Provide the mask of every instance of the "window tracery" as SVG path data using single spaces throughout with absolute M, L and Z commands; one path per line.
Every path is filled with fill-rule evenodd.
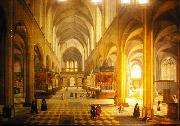
M 172 57 L 167 57 L 163 59 L 161 63 L 161 79 L 164 80 L 172 80 L 176 81 L 176 60 Z

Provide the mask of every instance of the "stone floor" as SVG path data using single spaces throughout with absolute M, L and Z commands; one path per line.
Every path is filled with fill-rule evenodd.
M 118 108 L 119 107 L 114 105 L 114 100 L 112 99 L 95 99 L 91 98 L 83 97 L 85 92 L 83 89 L 69 88 L 67 92 L 65 89 L 63 89 L 59 91 L 49 99 L 46 99 L 48 107 L 48 111 L 41 111 L 40 108 L 41 103 L 41 99 L 38 99 L 38 110 L 39 110 L 38 114 L 32 114 L 30 113 L 30 109 L 31 108 L 27 107 L 16 106 L 16 114 L 15 118 L 11 119 L 6 119 L 1 117 L 0 122 L 0 124 L 16 124 L 37 125 L 71 125 L 69 124 L 78 125 L 144 125 L 163 124 L 167 124 L 180 125 L 180 123 L 169 119 L 156 116 L 153 120 L 146 122 L 148 121 L 142 121 L 141 119 L 137 119 L 132 117 L 133 109 L 134 105 L 130 105 L 129 107 L 124 108 L 124 110 L 119 113 Z M 92 104 L 100 104 L 102 108 L 102 112 L 100 116 L 93 119 L 90 116 L 90 105 Z M 70 93 L 74 93 L 76 92 L 77 94 L 77 98 L 71 97 L 70 98 Z M 64 94 L 63 101 L 62 98 L 62 94 Z

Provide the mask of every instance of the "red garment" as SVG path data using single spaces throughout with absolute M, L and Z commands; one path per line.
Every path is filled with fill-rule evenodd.
M 96 109 L 96 115 L 100 116 L 101 111 L 101 107 L 99 106 L 97 106 Z

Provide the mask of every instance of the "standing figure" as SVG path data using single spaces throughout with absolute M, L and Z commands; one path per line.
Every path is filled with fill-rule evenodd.
M 94 119 L 96 115 L 96 110 L 95 105 L 91 105 L 91 111 L 90 109 L 91 118 L 93 118 Z
M 158 100 L 157 112 L 158 111 L 160 111 L 160 101 Z
M 46 111 L 47 109 L 47 104 L 45 99 L 43 97 L 41 105 L 41 111 Z
M 77 98 L 77 93 L 75 93 L 75 98 Z
M 117 94 L 115 94 L 114 99 L 114 104 L 117 104 L 117 99 L 116 101 L 117 97 Z
M 100 116 L 101 110 L 101 106 L 99 105 L 97 105 L 96 110 L 96 116 Z
M 133 115 L 134 117 L 139 118 L 140 114 L 139 106 L 137 102 L 134 108 L 134 112 Z
M 121 103 L 119 107 L 118 110 L 119 108 L 119 114 L 123 109 L 123 105 Z
M 64 93 L 62 93 L 61 96 L 61 100 L 64 100 Z
M 31 108 L 31 113 L 35 112 L 38 113 L 37 102 L 36 98 L 35 100 L 32 101 Z

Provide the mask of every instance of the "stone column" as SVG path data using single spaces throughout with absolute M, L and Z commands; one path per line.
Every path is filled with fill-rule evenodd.
M 116 101 L 118 105 L 121 104 L 125 104 L 125 98 L 126 94 L 125 89 L 125 83 L 126 85 L 124 78 L 125 80 L 124 74 L 125 76 L 124 70 L 125 72 L 125 68 L 123 68 L 125 63 L 124 61 L 125 55 L 121 52 L 119 48 L 118 48 L 117 52 L 117 56 L 116 69 L 116 85 L 117 83 L 116 89 L 117 93 L 116 91 L 117 95 L 116 93 L 117 96 Z
M 28 36 L 28 42 L 27 57 L 26 72 L 26 93 L 25 104 L 26 106 L 30 106 L 32 101 L 34 98 L 34 47 L 33 43 L 30 36 L 29 38 Z
M 23 97 L 27 96 L 26 95 L 26 81 L 27 83 L 26 78 L 26 73 L 27 69 L 26 71 L 27 67 L 27 64 L 26 66 L 27 62 L 27 58 L 26 54 L 28 53 L 25 53 L 23 56 L 23 86 L 24 84 L 23 89 Z M 26 48 L 25 51 L 26 52 Z
M 8 14 L 8 18 L 9 20 L 7 22 L 8 29 L 7 34 L 7 43 L 5 49 L 5 55 L 6 53 L 5 60 L 5 98 L 3 110 L 3 117 L 13 118 L 15 114 L 14 104 L 13 87 L 13 56 L 13 32 L 14 32 L 12 28 L 13 28 L 14 18 L 13 8 L 14 6 L 14 2 L 13 0 L 8 2 L 8 9 L 9 7 L 7 14 Z
M 178 102 L 179 100 L 178 104 L 179 106 L 178 115 L 179 121 L 180 119 L 180 40 L 178 43 L 178 52 L 177 65 L 177 83 L 179 90 L 179 94 L 178 95 L 179 99 Z M 178 33 L 180 33 L 179 31 Z M 180 30 L 180 27 L 179 28 Z
M 14 108 L 14 103 L 13 88 L 13 83 L 14 85 L 13 78 L 13 45 L 12 43 L 13 39 L 8 33 L 8 40 L 7 44 L 8 42 L 6 49 L 6 53 L 5 68 L 5 104 L 4 109 L 10 109 L 12 113 L 11 114 L 15 113 L 14 112 L 13 110 Z
M 144 69 L 143 80 L 143 103 L 142 116 L 145 117 L 153 117 L 153 89 L 154 84 L 153 84 L 154 64 L 154 60 L 153 53 L 154 55 L 153 40 L 153 34 L 151 25 L 150 10 L 146 10 L 149 8 L 146 8 L 142 11 L 144 11 L 143 15 L 144 21 L 144 38 L 143 55 L 143 65 Z

